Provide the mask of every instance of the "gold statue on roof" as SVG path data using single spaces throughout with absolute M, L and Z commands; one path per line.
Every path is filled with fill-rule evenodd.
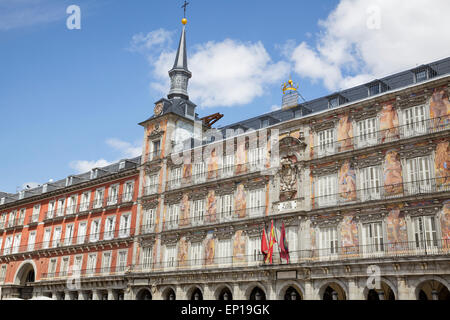
M 285 94 L 287 90 L 298 91 L 296 90 L 300 87 L 299 86 L 295 87 L 294 84 L 294 83 L 290 76 L 290 78 L 289 81 L 282 84 L 282 88 L 283 94 Z

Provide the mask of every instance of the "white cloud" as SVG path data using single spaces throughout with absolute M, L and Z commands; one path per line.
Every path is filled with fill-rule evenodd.
M 365 0 L 341 0 L 339 4 L 324 21 L 319 21 L 321 32 L 317 35 L 317 42 L 313 47 L 304 42 L 300 43 L 292 50 L 283 50 L 294 64 L 295 71 L 302 77 L 307 77 L 314 81 L 321 81 L 330 90 L 336 90 L 360 84 L 366 81 L 446 57 L 450 55 L 450 20 L 447 15 L 450 10 L 450 0 L 437 0 L 432 2 L 421 0 L 374 0 L 369 2 Z M 292 48 L 292 42 L 288 44 L 288 49 Z
M 220 42 L 211 41 L 188 48 L 188 67 L 193 74 L 189 82 L 189 97 L 201 107 L 229 106 L 244 105 L 263 95 L 269 85 L 280 82 L 289 72 L 289 63 L 282 61 L 274 62 L 271 58 L 261 42 L 244 42 L 230 39 L 226 39 Z M 145 38 L 142 34 L 133 36 L 131 47 L 138 47 L 140 52 L 143 53 L 143 48 L 147 49 L 148 60 L 153 70 L 153 80 L 150 86 L 164 96 L 169 90 L 169 83 L 168 70 L 172 67 L 175 56 L 176 50 L 170 50 L 168 38 L 170 33 L 162 29 L 150 32 Z M 135 43 L 145 43 L 145 46 L 139 46 Z
M 156 49 L 163 50 L 172 44 L 172 37 L 174 32 L 170 31 L 161 28 L 150 32 L 145 35 L 142 33 L 137 34 L 132 37 L 131 43 L 128 49 L 133 52 L 142 52 Z
M 134 144 L 115 138 L 111 138 L 106 140 L 106 144 L 115 150 L 119 152 L 120 158 L 112 161 L 108 161 L 104 159 L 94 160 L 76 160 L 69 163 L 69 166 L 73 169 L 77 171 L 77 173 L 84 173 L 89 171 L 94 168 L 107 166 L 117 162 L 124 158 L 133 158 L 141 155 L 142 149 L 139 143 L 137 142 Z

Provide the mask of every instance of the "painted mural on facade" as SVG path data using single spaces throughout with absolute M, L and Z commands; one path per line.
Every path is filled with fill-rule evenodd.
M 219 161 L 215 147 L 211 152 L 211 155 L 208 160 L 207 172 L 208 170 L 207 177 L 209 179 L 214 179 L 218 177 Z
M 450 143 L 447 139 L 447 141 L 443 141 L 437 144 L 436 148 L 435 159 L 435 164 L 436 184 L 438 188 L 450 186 Z
M 338 152 L 346 151 L 354 149 L 353 148 L 353 129 L 352 122 L 350 119 L 348 115 L 342 115 L 339 120 L 337 128 L 337 134 Z
M 384 186 L 385 194 L 389 196 L 400 194 L 403 192 L 402 165 L 401 167 L 400 156 L 395 150 L 391 150 L 386 153 L 385 157 L 384 168 Z
M 358 246 L 359 242 L 358 235 L 358 228 L 357 224 L 352 215 L 344 215 L 341 225 L 341 235 L 343 250 L 343 254 L 358 254 Z
M 382 143 L 394 140 L 399 138 L 399 130 L 398 128 L 399 124 L 398 115 L 392 103 L 389 103 L 382 106 L 380 113 L 380 142 Z
M 233 244 L 233 263 L 242 263 L 246 262 L 246 239 L 243 230 L 237 230 L 235 234 Z
M 209 238 L 206 240 L 205 251 L 205 263 L 208 267 L 209 266 L 214 264 L 215 252 L 215 239 L 213 238 Z
M 346 160 L 342 165 L 339 171 L 338 191 L 340 198 L 346 201 L 351 201 L 356 200 L 356 174 L 355 169 L 351 168 L 350 161 Z
M 189 245 L 185 238 L 181 238 L 178 243 L 178 255 L 177 257 L 178 261 L 178 265 L 181 267 L 187 266 L 188 258 L 188 245 Z
M 386 219 L 386 224 L 388 244 L 387 250 L 398 250 L 407 249 L 408 245 L 407 243 L 408 239 L 406 222 L 404 214 L 401 212 L 399 208 L 392 208 L 389 213 Z
M 241 218 L 245 217 L 246 213 L 246 193 L 244 189 L 245 188 L 243 183 L 237 185 L 237 188 L 235 200 L 235 209 L 234 214 Z
M 186 226 L 190 224 L 190 203 L 188 194 L 183 194 L 183 196 L 180 205 L 180 210 L 179 225 L 182 226 Z
M 450 249 L 450 200 L 448 200 L 444 202 L 440 221 L 441 223 L 441 231 L 443 242 L 443 246 L 446 248 Z
M 236 156 L 235 159 L 236 169 L 235 173 L 237 174 L 241 174 L 246 172 L 247 154 L 245 148 L 245 144 L 243 143 L 239 143 L 237 146 Z
M 186 163 L 185 165 L 184 163 L 182 174 L 183 181 L 186 182 L 190 181 L 192 174 L 192 164 L 190 163 Z
M 206 210 L 206 216 L 205 218 L 206 222 L 210 222 L 212 223 L 216 222 L 216 221 L 217 199 L 216 199 L 214 190 L 209 190 L 207 197 Z
M 445 87 L 441 87 L 443 88 L 438 88 L 434 89 L 433 93 L 429 100 L 430 112 L 430 118 L 435 120 L 434 126 L 441 125 L 448 125 L 450 122 L 448 116 L 450 113 L 450 104 L 448 92 Z

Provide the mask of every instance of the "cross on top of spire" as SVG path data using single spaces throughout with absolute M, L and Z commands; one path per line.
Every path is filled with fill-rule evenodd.
M 186 9 L 189 4 L 190 3 L 185 0 L 184 1 L 184 3 L 182 7 L 180 7 L 184 9 L 184 18 L 186 18 Z

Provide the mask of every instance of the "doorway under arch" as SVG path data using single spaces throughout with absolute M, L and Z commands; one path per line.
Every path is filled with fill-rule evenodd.
M 301 294 L 298 291 L 298 290 L 291 286 L 290 286 L 285 290 L 284 300 L 302 300 Z
M 200 289 L 198 288 L 197 288 L 192 292 L 191 296 L 191 300 L 203 300 L 203 295 Z
M 143 289 L 139 291 L 136 297 L 136 300 L 152 300 L 152 295 L 149 289 Z
M 250 300 L 266 300 L 266 296 L 264 291 L 260 288 L 259 287 L 255 287 L 252 291 L 250 295 Z
M 218 300 L 232 300 L 232 294 L 229 288 L 225 287 L 220 291 L 218 298 Z
M 323 292 L 322 297 L 323 300 L 346 300 L 346 295 L 344 290 L 339 284 L 335 283 L 329 283 Z
M 450 300 L 450 293 L 448 289 L 445 285 L 438 281 L 434 280 L 429 280 L 421 283 L 417 288 L 417 300 Z

